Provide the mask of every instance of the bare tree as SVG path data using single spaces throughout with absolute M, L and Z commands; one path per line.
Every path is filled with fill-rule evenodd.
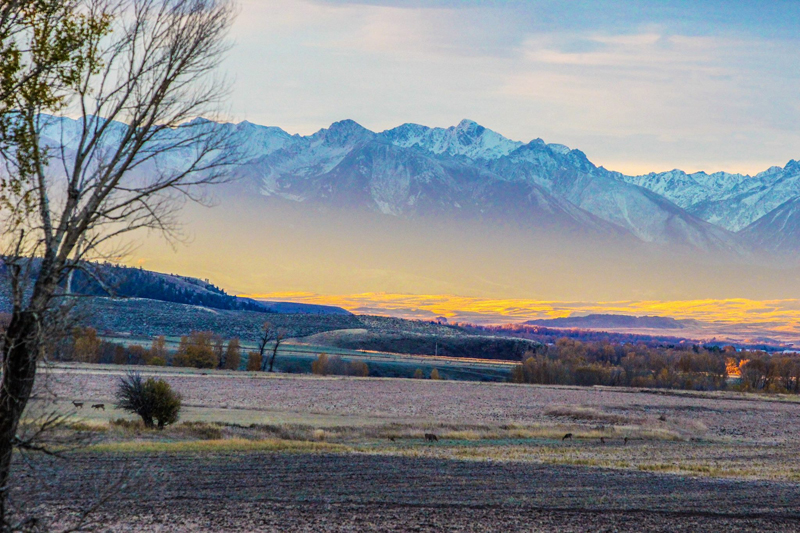
M 228 0 L 7 0 L 0 4 L 0 243 L 11 303 L 11 320 L 2 337 L 2 382 L 0 386 L 0 527 L 8 529 L 7 495 L 18 426 L 34 386 L 38 362 L 44 359 L 48 340 L 59 333 L 59 314 L 67 299 L 63 286 L 72 271 L 85 268 L 87 260 L 120 256 L 125 251 L 121 237 L 132 231 L 146 229 L 176 235 L 176 211 L 187 199 L 203 200 L 203 186 L 223 181 L 235 156 L 224 129 L 195 118 L 214 112 L 226 91 L 226 84 L 213 74 L 227 46 L 225 37 L 235 12 Z
M 277 354 L 279 348 L 286 335 L 283 329 L 274 328 L 270 322 L 264 322 L 258 344 L 258 352 L 261 358 L 261 366 L 259 370 L 273 372 L 274 364 Z M 264 356 L 267 346 L 270 342 L 274 342 L 271 355 L 268 359 Z
M 261 363 L 260 368 L 261 371 L 265 371 L 267 362 L 264 356 L 266 349 L 267 345 L 270 341 L 272 337 L 273 331 L 272 325 L 268 322 L 264 322 L 262 326 L 258 344 L 258 355 L 259 353 Z
M 273 347 L 268 370 L 269 372 L 273 372 L 273 368 L 274 364 L 277 354 L 279 348 L 282 342 L 285 337 L 285 331 L 279 329 L 275 334 Z

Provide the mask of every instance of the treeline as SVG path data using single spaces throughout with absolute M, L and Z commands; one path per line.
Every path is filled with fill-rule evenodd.
M 245 310 L 263 312 L 272 312 L 258 302 L 230 295 L 223 290 L 210 283 L 196 279 L 182 276 L 161 274 L 138 268 L 120 266 L 107 263 L 100 264 L 86 264 L 86 270 L 93 272 L 91 276 L 82 270 L 75 270 L 71 282 L 71 289 L 73 293 L 98 296 L 108 296 L 110 291 L 112 296 L 144 298 L 183 304 L 196 305 L 227 310 Z
M 511 338 L 483 335 L 455 335 L 449 336 L 430 334 L 365 332 L 331 337 L 326 339 L 325 344 L 340 348 L 417 355 L 436 355 L 448 357 L 511 360 L 519 361 L 525 353 L 538 344 L 525 339 Z
M 794 354 L 771 354 L 761 351 L 737 351 L 732 345 L 724 348 L 693 345 L 665 346 L 649 346 L 644 343 L 583 342 L 568 338 L 561 338 L 551 345 L 545 345 L 525 355 L 522 363 L 513 368 L 509 381 L 521 383 L 554 384 L 588 386 L 598 385 L 696 390 L 720 390 L 731 388 L 739 390 L 800 393 L 800 357 Z
M 543 344 L 554 344 L 559 338 L 569 338 L 584 342 L 600 342 L 624 344 L 644 344 L 650 346 L 693 344 L 684 338 L 669 336 L 658 336 L 579 329 L 569 329 L 551 328 L 544 326 L 517 324 L 500 325 L 496 326 L 490 325 L 486 326 L 478 325 L 461 324 L 462 329 L 476 333 L 508 336 L 536 341 Z
M 71 361 L 102 364 L 171 366 L 207 369 L 222 369 L 239 370 L 242 366 L 242 356 L 239 338 L 233 338 L 226 341 L 220 336 L 207 331 L 196 331 L 182 337 L 177 350 L 169 351 L 164 335 L 155 337 L 149 347 L 136 344 L 125 345 L 101 339 L 94 328 L 88 327 L 82 328 L 73 328 L 71 335 L 54 346 L 51 351 L 53 359 L 60 361 Z

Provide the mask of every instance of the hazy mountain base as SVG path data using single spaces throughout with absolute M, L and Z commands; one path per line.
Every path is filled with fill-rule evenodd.
M 359 209 L 334 208 L 261 196 L 241 185 L 218 190 L 218 204 L 212 209 L 189 205 L 183 215 L 192 246 L 174 251 L 160 239 L 144 235 L 136 253 L 129 261 L 157 271 L 175 271 L 202 278 L 210 278 L 224 287 L 248 294 L 285 291 L 289 300 L 292 291 L 325 294 L 352 294 L 370 292 L 421 294 L 456 294 L 465 296 L 585 301 L 714 299 L 731 298 L 776 299 L 800 296 L 800 267 L 765 255 L 746 258 L 725 254 L 710 254 L 674 247 L 650 245 L 631 238 L 549 228 L 532 228 L 486 219 L 431 217 L 401 218 Z

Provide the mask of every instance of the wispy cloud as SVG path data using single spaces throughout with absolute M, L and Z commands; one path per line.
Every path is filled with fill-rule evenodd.
M 525 141 L 538 137 L 583 149 L 595 162 L 622 171 L 670 169 L 755 171 L 796 158 L 800 135 L 794 126 L 800 117 L 796 102 L 798 32 L 789 31 L 800 4 L 777 2 L 756 10 L 742 3 L 694 2 L 636 3 L 606 0 L 599 2 L 515 2 L 246 0 L 233 34 L 237 42 L 227 66 L 235 77 L 234 112 L 240 117 L 306 134 L 343 118 L 353 118 L 373 129 L 384 129 L 409 121 L 447 127 L 468 116 L 508 136 Z

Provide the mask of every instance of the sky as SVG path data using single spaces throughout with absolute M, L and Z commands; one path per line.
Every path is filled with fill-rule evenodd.
M 342 119 L 351 119 L 376 132 L 410 122 L 447 128 L 469 118 L 510 138 L 526 142 L 536 138 L 582 150 L 594 164 L 630 174 L 675 169 L 756 173 L 800 156 L 800 1 L 668 0 L 642 2 L 614 0 L 449 1 L 445 0 L 239 0 L 240 12 L 232 30 L 233 46 L 222 68 L 231 81 L 230 119 L 280 127 L 291 133 L 309 134 Z M 440 314 L 454 320 L 500 322 L 598 312 L 653 314 L 700 320 L 710 328 L 696 331 L 697 338 L 740 335 L 800 340 L 800 269 L 696 262 L 694 257 L 641 257 L 579 242 L 535 242 L 507 229 L 437 225 L 433 233 L 426 223 L 345 213 L 331 214 L 254 203 L 239 202 L 234 210 L 188 211 L 191 245 L 176 250 L 149 242 L 138 251 L 138 264 L 156 270 L 208 278 L 235 294 L 337 305 L 356 311 L 427 319 Z
M 756 173 L 800 156 L 800 2 L 775 0 L 769 2 L 708 0 L 643 2 L 610 0 L 452 1 L 442 0 L 374 1 L 304 0 L 240 0 L 240 13 L 231 32 L 234 45 L 223 67 L 231 81 L 230 118 L 281 127 L 292 133 L 308 134 L 347 117 L 377 132 L 408 122 L 447 127 L 467 117 L 508 137 L 526 142 L 538 138 L 583 150 L 596 165 L 632 174 L 674 169 Z

